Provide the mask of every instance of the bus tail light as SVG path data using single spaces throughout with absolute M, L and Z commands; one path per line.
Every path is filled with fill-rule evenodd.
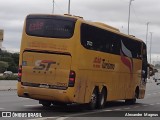
M 22 65 L 20 65 L 18 71 L 18 81 L 21 82 L 22 70 Z
M 69 76 L 69 80 L 68 87 L 74 87 L 76 74 L 75 71 L 71 70 Z

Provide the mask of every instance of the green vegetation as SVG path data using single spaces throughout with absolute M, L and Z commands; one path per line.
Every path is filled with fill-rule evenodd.
M 9 67 L 8 62 L 0 61 L 0 72 L 4 72 L 8 67 L 8 65 Z
M 160 64 L 156 64 L 155 67 L 155 68 L 160 69 Z
M 4 73 L 6 71 L 12 71 L 13 73 L 17 73 L 18 71 L 19 57 L 19 53 L 11 53 L 7 51 L 4 51 L 0 50 L 0 73 Z
M 7 77 L 5 76 L 0 76 L 0 80 L 18 80 L 18 75 L 14 75 L 10 76 Z

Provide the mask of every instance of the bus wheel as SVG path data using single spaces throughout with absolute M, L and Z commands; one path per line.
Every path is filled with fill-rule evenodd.
M 45 107 L 50 107 L 51 106 L 51 102 L 49 101 L 45 101 L 41 100 L 40 99 L 39 104 L 41 104 Z
M 98 92 L 95 88 L 91 96 L 91 99 L 88 105 L 89 109 L 92 110 L 96 108 L 97 107 L 98 95 L 97 94 Z
M 135 98 L 133 99 L 129 99 L 125 100 L 125 103 L 128 105 L 132 105 L 136 103 L 136 99 Z
M 106 90 L 103 88 L 101 92 L 98 96 L 98 108 L 101 109 L 105 107 L 107 94 Z
M 58 106 L 62 106 L 60 107 L 64 106 L 62 107 L 67 106 L 67 103 L 56 102 L 52 102 L 53 105 Z
M 137 91 L 135 91 L 135 95 L 133 99 L 129 99 L 125 100 L 125 103 L 129 105 L 132 105 L 136 103 L 136 99 L 138 95 Z

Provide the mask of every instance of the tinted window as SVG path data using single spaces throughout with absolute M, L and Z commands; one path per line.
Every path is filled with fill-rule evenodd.
M 134 58 L 141 59 L 142 57 L 142 43 L 134 40 L 130 40 L 130 39 L 126 37 L 122 37 L 120 38 L 121 40 L 121 49 L 124 53 L 125 56 Z M 129 54 L 130 52 L 130 56 L 126 54 Z
M 122 36 L 100 28 L 83 23 L 81 26 L 81 44 L 86 48 L 92 50 L 105 52 L 114 54 L 119 55 L 120 55 L 120 51 L 124 53 L 122 54 L 127 57 L 135 58 L 140 59 L 142 58 L 142 42 L 136 41 L 136 40 L 125 37 Z
M 142 70 L 146 72 L 145 73 L 143 77 L 146 78 L 147 78 L 147 72 L 148 72 L 147 68 L 148 64 L 147 59 L 147 49 L 145 43 L 143 43 L 143 53 L 142 51 L 143 55 L 142 61 L 143 59 L 142 64 Z
M 112 37 L 113 37 L 110 32 L 107 31 L 96 27 L 85 24 L 82 24 L 81 27 L 81 43 L 85 48 L 98 51 L 106 52 L 110 52 L 111 50 L 111 45 Z
M 69 38 L 73 36 L 75 24 L 75 19 L 63 17 L 51 16 L 28 16 L 27 20 L 26 21 L 26 32 L 28 35 L 35 36 L 43 37 L 60 38 Z

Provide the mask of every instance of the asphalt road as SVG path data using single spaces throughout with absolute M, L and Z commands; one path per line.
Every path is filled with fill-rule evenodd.
M 33 113 L 38 113 L 42 115 L 44 120 L 44 119 L 49 120 L 82 120 L 82 116 L 84 120 L 91 120 L 89 119 L 96 120 L 102 119 L 107 120 L 135 120 L 133 119 L 139 120 L 148 119 L 159 120 L 160 118 L 160 85 L 156 85 L 156 84 L 157 83 L 153 82 L 147 84 L 147 87 L 145 99 L 139 100 L 136 101 L 138 102 L 134 105 L 127 105 L 122 101 L 116 101 L 107 103 L 106 108 L 101 110 L 96 110 L 90 111 L 92 110 L 86 110 L 85 106 L 79 105 L 70 105 L 61 107 L 59 106 L 52 106 L 49 108 L 44 107 L 38 103 L 38 101 L 26 98 L 21 98 L 17 96 L 16 90 L 8 91 L 0 91 L 0 112 L 5 111 L 12 112 L 16 111 L 22 114 L 26 112 L 27 111 Z M 124 117 L 126 113 L 129 114 L 138 114 L 136 113 L 142 114 L 142 116 L 149 114 L 157 115 L 158 113 L 158 117 L 132 117 Z M 43 118 L 35 118 L 40 120 Z M 26 119 L 30 119 L 31 118 L 24 118 Z M 43 117 L 46 116 L 45 118 Z M 18 118 L 13 118 L 16 119 Z

